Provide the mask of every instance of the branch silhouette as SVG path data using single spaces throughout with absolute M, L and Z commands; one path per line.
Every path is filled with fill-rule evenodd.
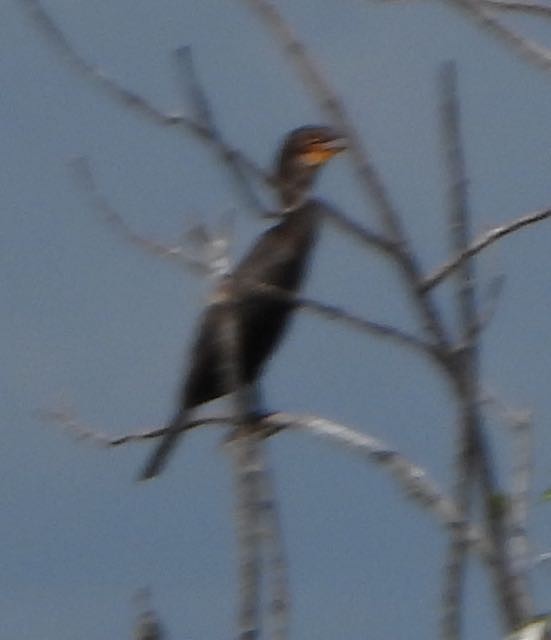
M 47 41 L 76 72 L 91 82 L 101 91 L 125 108 L 131 109 L 152 123 L 164 127 L 172 127 L 192 136 L 211 147 L 215 152 L 223 167 L 227 169 L 245 205 L 260 214 L 266 213 L 249 183 L 248 176 L 266 186 L 272 186 L 271 177 L 241 151 L 223 140 L 212 119 L 205 120 L 206 106 L 206 94 L 202 91 L 203 108 L 199 110 L 199 119 L 176 113 L 166 113 L 142 96 L 118 83 L 101 70 L 87 61 L 73 46 L 68 38 L 55 22 L 47 11 L 38 0 L 18 0 L 25 6 L 36 25 L 45 36 Z M 194 75 L 192 81 L 196 108 L 198 103 L 199 83 L 190 59 L 186 70 Z M 177 58 L 183 55 L 179 52 Z
M 492 229 L 483 233 L 477 238 L 465 249 L 460 253 L 439 267 L 430 275 L 425 278 L 421 286 L 422 290 L 428 290 L 439 284 L 451 275 L 467 261 L 497 241 L 526 227 L 541 221 L 546 220 L 551 216 L 551 209 L 547 208 L 523 215 L 510 222 Z

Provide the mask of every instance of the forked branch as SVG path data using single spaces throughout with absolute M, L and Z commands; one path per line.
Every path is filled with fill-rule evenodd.
M 84 58 L 71 43 L 69 39 L 38 0 L 20 0 L 27 8 L 35 23 L 45 35 L 47 40 L 61 55 L 64 60 L 80 75 L 92 83 L 100 90 L 125 108 L 132 110 L 156 125 L 174 127 L 194 137 L 211 147 L 216 153 L 223 167 L 227 169 L 245 205 L 257 213 L 264 214 L 264 210 L 250 183 L 251 179 L 266 186 L 272 186 L 271 177 L 242 152 L 225 141 L 211 119 L 205 119 L 205 106 L 200 111 L 197 119 L 182 114 L 166 113 L 142 96 L 120 84 Z M 195 104 L 200 90 L 203 101 L 207 104 L 206 94 L 200 85 L 194 70 L 192 83 L 195 89 Z M 186 69 L 192 68 L 191 58 Z

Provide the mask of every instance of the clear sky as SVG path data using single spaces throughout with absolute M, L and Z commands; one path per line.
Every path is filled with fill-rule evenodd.
M 101 221 L 71 180 L 66 162 L 85 153 L 93 162 L 101 188 L 137 231 L 169 241 L 200 219 L 212 224 L 229 211 L 237 211 L 236 256 L 263 227 L 239 212 L 239 203 L 209 151 L 176 131 L 160 129 L 117 105 L 67 68 L 32 25 L 20 3 L 3 1 L 0 9 L 1 269 L 0 368 L 1 484 L 0 638 L 23 640 L 100 640 L 130 637 L 133 592 L 147 583 L 153 588 L 155 605 L 174 639 L 215 640 L 233 634 L 236 593 L 230 469 L 217 429 L 190 434 L 164 476 L 147 485 L 133 483 L 151 445 L 104 451 L 76 441 L 36 418 L 36 410 L 70 402 L 83 420 L 115 435 L 165 421 L 171 413 L 188 343 L 209 286 L 123 243 Z M 549 112 L 551 77 L 523 62 L 444 3 L 285 0 L 277 3 L 311 48 L 349 108 L 391 190 L 426 269 L 439 264 L 447 252 L 446 182 L 438 133 L 437 68 L 450 57 L 458 62 L 472 206 L 478 231 L 551 204 Z M 294 639 L 435 638 L 446 539 L 430 516 L 402 498 L 385 474 L 302 434 L 284 434 L 270 444 L 291 565 Z M 289 128 L 324 120 L 245 3 L 210 0 L 50 0 L 46 6 L 81 52 L 115 78 L 167 110 L 182 110 L 182 98 L 171 56 L 176 47 L 191 44 L 199 71 L 227 137 L 266 167 L 278 140 Z M 323 415 L 383 439 L 429 470 L 444 488 L 451 487 L 455 408 L 438 374 L 418 356 L 303 313 L 266 373 L 264 391 L 269 408 Z M 551 484 L 550 320 L 551 226 L 547 222 L 503 242 L 478 262 L 481 285 L 504 272 L 507 286 L 484 342 L 483 382 L 512 406 L 534 409 L 536 446 L 535 497 Z M 326 228 L 307 287 L 308 295 L 345 306 L 371 318 L 415 330 L 400 284 L 383 259 Z M 499 638 L 485 573 L 472 560 L 468 580 L 467 637 Z M 344 155 L 327 167 L 317 190 L 359 220 L 376 221 L 356 190 Z M 535 505 L 531 524 L 536 551 L 549 549 L 550 507 Z M 495 419 L 489 429 L 502 455 L 501 478 L 510 480 L 510 436 Z M 533 574 L 538 610 L 549 610 L 551 575 L 546 567 Z M 516 25 L 551 46 L 548 27 L 525 20 Z

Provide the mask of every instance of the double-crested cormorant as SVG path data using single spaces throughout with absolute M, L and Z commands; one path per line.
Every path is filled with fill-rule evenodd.
M 264 364 L 279 342 L 285 330 L 293 306 L 291 302 L 254 292 L 251 282 L 265 283 L 293 293 L 299 289 L 318 230 L 319 216 L 316 203 L 308 200 L 309 193 L 319 169 L 332 157 L 346 148 L 344 139 L 331 128 L 320 126 L 303 126 L 287 135 L 278 154 L 275 176 L 283 210 L 283 220 L 263 233 L 228 278 L 230 283 L 238 284 L 240 296 L 236 306 L 237 354 L 238 362 L 236 368 L 244 383 L 251 383 L 257 378 Z M 182 433 L 182 427 L 188 421 L 190 409 L 231 392 L 224 362 L 225 352 L 223 330 L 226 306 L 216 303 L 216 299 L 204 312 L 191 353 L 190 366 L 181 390 L 179 408 L 169 426 L 176 430 L 165 435 L 147 463 L 139 479 L 150 479 L 159 473 Z M 220 297 L 224 298 L 224 289 L 228 284 L 227 278 L 220 283 Z M 249 282 L 250 294 L 246 291 Z

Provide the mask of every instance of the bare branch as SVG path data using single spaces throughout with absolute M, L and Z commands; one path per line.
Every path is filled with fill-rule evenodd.
M 93 207 L 103 214 L 103 220 L 108 224 L 128 242 L 136 246 L 147 253 L 174 261 L 180 266 L 200 275 L 212 275 L 212 266 L 206 260 L 192 255 L 191 251 L 185 249 L 182 244 L 170 246 L 158 243 L 151 239 L 134 232 L 128 225 L 121 214 L 116 210 L 107 198 L 99 189 L 88 159 L 84 157 L 79 157 L 70 163 L 78 186 L 90 200 Z
M 407 496 L 434 513 L 447 528 L 453 529 L 461 519 L 454 503 L 445 496 L 428 476 L 426 472 L 380 441 L 343 425 L 315 416 L 301 416 L 279 412 L 259 418 L 255 426 L 259 437 L 270 437 L 286 429 L 304 430 L 329 440 L 337 445 L 353 451 L 388 470 Z M 110 438 L 79 423 L 67 414 L 59 411 L 44 413 L 43 416 L 62 425 L 79 436 L 86 438 L 108 447 L 161 437 L 169 431 L 166 427 Z M 235 416 L 217 416 L 200 419 L 181 426 L 179 430 L 184 431 L 205 425 L 225 424 L 235 425 Z M 468 530 L 469 544 L 485 555 L 491 547 L 481 532 L 470 526 Z
M 345 214 L 344 212 L 333 205 L 318 199 L 317 201 L 319 209 L 328 220 L 335 225 L 338 229 L 355 238 L 372 250 L 373 248 L 388 256 L 395 257 L 399 250 L 395 242 L 389 239 L 383 235 L 373 231 L 364 225 L 360 224 Z
M 258 455 L 258 443 L 252 435 L 243 431 L 244 437 L 235 439 L 232 443 L 233 470 L 235 478 L 236 510 L 235 514 L 238 544 L 240 599 L 238 619 L 239 631 L 239 640 L 256 640 L 260 635 L 260 594 L 261 572 L 261 543 L 262 533 L 260 527 L 260 481 L 259 476 L 263 470 Z
M 468 260 L 498 240 L 528 226 L 551 217 L 551 208 L 548 208 L 524 215 L 504 225 L 492 229 L 482 234 L 477 238 L 463 251 L 445 263 L 424 279 L 422 286 L 422 290 L 428 290 L 437 285 L 453 273 Z
M 551 18 L 551 5 L 538 3 L 538 2 L 510 0 L 481 0 L 481 4 L 491 10 L 495 10 L 503 12 L 523 13 L 523 14 L 540 16 L 546 18 Z
M 551 50 L 531 40 L 521 36 L 511 29 L 505 26 L 494 17 L 495 7 L 489 8 L 487 3 L 476 0 L 448 0 L 449 2 L 465 12 L 472 18 L 487 32 L 495 36 L 511 49 L 533 64 L 546 71 L 551 71 Z
M 180 72 L 179 76 L 184 81 L 184 85 L 186 89 L 185 93 L 191 96 L 196 118 L 200 122 L 213 134 L 216 130 L 214 115 L 203 87 L 198 77 L 193 59 L 192 50 L 190 46 L 179 47 L 175 52 L 175 61 Z
M 500 493 L 489 446 L 484 429 L 479 400 L 479 355 L 477 341 L 472 333 L 477 321 L 474 265 L 466 260 L 460 269 L 457 282 L 457 310 L 461 337 L 467 346 L 456 354 L 455 367 L 450 370 L 455 386 L 459 407 L 460 433 L 456 498 L 466 519 L 468 515 L 473 471 L 478 471 L 486 515 L 486 524 L 493 547 L 494 560 L 491 566 L 496 595 L 499 599 L 502 616 L 506 629 L 510 631 L 518 627 L 530 614 L 529 600 L 523 585 L 513 570 L 507 547 L 507 531 L 503 517 L 494 507 L 496 495 Z M 464 252 L 469 245 L 470 233 L 470 213 L 468 207 L 465 170 L 461 139 L 456 70 L 454 64 L 447 64 L 442 73 L 442 94 L 443 98 L 442 119 L 451 184 L 452 238 L 453 247 L 458 254 Z M 452 553 L 459 553 L 460 546 L 464 546 L 460 540 L 452 540 Z M 456 618 L 455 628 L 449 630 L 458 638 L 459 626 Z
M 484 298 L 484 306 L 478 314 L 475 324 L 471 329 L 471 335 L 470 339 L 472 340 L 482 333 L 486 327 L 490 324 L 494 317 L 501 294 L 502 294 L 505 282 L 505 275 L 498 275 L 491 280 L 487 287 Z M 459 349 L 464 348 L 464 345 L 460 345 Z
M 242 152 L 225 142 L 217 130 L 204 123 L 184 115 L 165 113 L 142 96 L 126 88 L 111 78 L 98 68 L 88 62 L 73 46 L 67 37 L 54 21 L 38 0 L 20 0 L 27 8 L 36 25 L 45 35 L 47 40 L 61 55 L 64 60 L 80 75 L 91 82 L 112 99 L 126 108 L 132 109 L 156 125 L 175 127 L 193 136 L 203 143 L 209 146 L 215 151 L 223 166 L 227 168 L 245 204 L 258 213 L 263 214 L 264 210 L 245 176 L 249 176 L 266 186 L 271 186 L 272 182 L 271 177 Z
M 340 307 L 293 294 L 274 286 L 254 281 L 245 281 L 244 283 L 252 292 L 292 302 L 298 308 L 305 309 L 330 320 L 339 322 L 357 330 L 391 340 L 420 352 L 426 356 L 439 358 L 438 350 L 435 346 L 401 330 L 392 326 L 376 322 L 353 314 Z
M 66 62 L 80 74 L 92 81 L 101 89 L 125 107 L 134 109 L 143 116 L 157 124 L 165 126 L 181 124 L 188 128 L 196 135 L 202 136 L 206 134 L 196 122 L 182 115 L 165 114 L 141 96 L 123 87 L 106 75 L 98 68 L 92 65 L 76 51 L 65 35 L 42 6 L 38 0 L 20 0 L 27 8 L 35 23 L 45 35 L 50 44 L 56 48 Z
M 476 459 L 473 443 L 481 439 L 474 435 L 481 427 L 478 414 L 478 408 L 471 392 L 476 383 L 478 360 L 476 337 L 472 335 L 477 315 L 476 310 L 473 267 L 470 262 L 465 262 L 457 273 L 456 290 L 456 311 L 461 339 L 469 344 L 460 354 L 461 362 L 456 371 L 461 404 L 455 470 L 455 485 L 453 494 L 457 505 L 466 520 L 470 516 L 472 501 L 473 475 Z M 444 151 L 449 177 L 450 242 L 454 252 L 460 252 L 468 245 L 470 233 L 471 215 L 469 207 L 466 172 L 460 126 L 460 118 L 457 91 L 457 72 L 454 62 L 444 64 L 440 72 L 441 112 L 441 125 Z M 461 636 L 461 618 L 467 555 L 464 533 L 458 527 L 451 535 L 448 549 L 443 596 L 442 637 L 446 640 L 458 640 Z
M 328 440 L 334 444 L 356 453 L 387 471 L 397 483 L 405 496 L 433 514 L 449 531 L 453 530 L 462 524 L 462 518 L 454 502 L 446 497 L 424 470 L 410 462 L 403 456 L 379 440 L 342 425 L 317 416 L 301 416 L 282 413 L 276 413 L 262 418 L 261 425 L 270 434 L 286 429 L 303 430 Z M 464 530 L 468 546 L 480 553 L 486 562 L 492 562 L 491 545 L 482 532 L 473 525 L 467 524 Z
M 449 176 L 450 238 L 452 249 L 457 253 L 461 253 L 468 247 L 471 233 L 471 215 L 468 197 L 468 180 L 466 174 L 464 154 L 460 128 L 460 117 L 457 90 L 457 72 L 455 63 L 449 62 L 442 67 L 440 77 L 442 97 L 441 115 L 442 119 L 442 135 Z M 456 302 L 460 333 L 465 340 L 470 333 L 477 314 L 476 310 L 474 268 L 470 261 L 464 261 L 459 270 L 456 285 Z
M 504 0 L 448 0 L 449 4 L 454 5 L 465 13 L 477 23 L 483 30 L 501 40 L 507 47 L 530 63 L 546 71 L 551 71 L 551 50 L 531 40 L 520 35 L 515 31 L 504 25 L 494 17 L 496 12 L 511 12 L 538 15 L 545 18 L 551 17 L 551 6 L 530 1 Z
M 165 435 L 172 430 L 169 426 L 145 428 L 139 431 L 114 437 L 109 435 L 104 430 L 98 430 L 78 420 L 73 413 L 64 409 L 55 409 L 51 410 L 43 410 L 38 413 L 39 418 L 46 422 L 54 423 L 60 426 L 70 434 L 81 440 L 86 440 L 100 447 L 114 447 L 131 443 L 158 438 Z M 222 416 L 220 417 L 207 417 L 191 421 L 186 424 L 186 430 L 204 426 L 231 424 L 236 420 L 230 416 Z
M 471 347 L 473 343 L 476 343 L 479 337 L 491 322 L 495 315 L 501 295 L 503 291 L 504 285 L 506 279 L 504 275 L 500 275 L 493 277 L 486 288 L 483 304 L 483 308 L 479 312 L 475 323 L 471 330 L 467 339 L 462 339 L 457 342 L 454 348 L 454 353 L 458 354 Z
M 223 135 L 216 123 L 213 110 L 209 102 L 206 92 L 199 79 L 193 60 L 191 47 L 180 47 L 175 53 L 177 64 L 181 71 L 181 75 L 187 85 L 188 91 L 191 96 L 197 118 L 207 130 L 211 139 L 216 140 L 223 144 L 223 148 L 217 151 L 228 168 L 236 190 L 242 197 L 250 210 L 264 215 L 265 207 L 259 199 L 250 184 L 250 172 L 248 173 L 244 164 L 235 150 L 229 148 L 223 141 Z M 264 184 L 274 185 L 271 178 L 263 172 L 260 176 Z M 257 169 L 255 166 L 255 174 L 258 179 Z
M 260 499 L 262 532 L 265 544 L 268 561 L 271 590 L 270 604 L 271 632 L 274 640 L 287 640 L 289 633 L 289 626 L 291 598 L 289 589 L 288 566 L 284 545 L 283 529 L 281 525 L 273 478 L 273 474 L 266 461 L 266 448 L 258 444 L 258 455 L 261 462 L 262 473 L 260 474 L 259 481 L 261 493 Z
M 530 501 L 530 489 L 533 466 L 533 439 L 532 416 L 528 414 L 518 414 L 511 419 L 511 424 L 514 440 L 514 465 L 512 471 L 512 479 L 513 483 L 509 515 L 510 537 L 509 541 L 510 551 L 514 566 L 518 574 L 527 580 L 530 563 L 530 552 L 528 542 L 527 526 L 528 520 L 528 509 Z
M 551 18 L 551 5 L 534 2 L 530 0 L 478 0 L 479 4 L 491 11 L 507 13 L 506 12 L 530 14 L 547 18 Z M 385 2 L 392 3 L 397 3 L 401 0 L 385 0 Z
M 509 549 L 514 568 L 522 580 L 527 583 L 529 571 L 533 563 L 527 533 L 533 465 L 533 417 L 531 411 L 523 410 L 515 410 L 505 405 L 496 393 L 484 392 L 484 400 L 497 410 L 497 414 L 511 432 L 513 440 L 513 466 L 511 472 L 512 482 L 510 498 L 507 502 L 506 509 L 510 533 L 509 540 Z

